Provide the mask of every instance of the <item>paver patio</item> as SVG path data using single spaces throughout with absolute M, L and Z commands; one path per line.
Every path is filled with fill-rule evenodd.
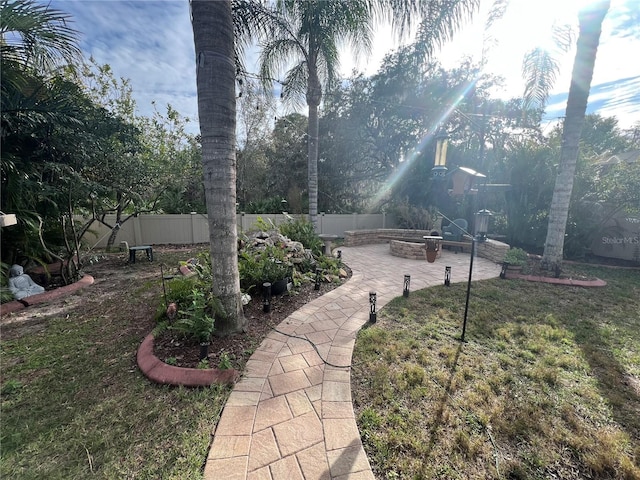
M 369 291 L 377 292 L 377 309 L 402 293 L 404 274 L 411 275 L 410 290 L 416 290 L 443 283 L 445 266 L 452 266 L 451 282 L 464 282 L 468 280 L 470 255 L 444 251 L 434 263 L 400 258 L 390 255 L 388 243 L 355 247 L 341 247 L 343 262 L 352 269 L 353 276 L 348 282 L 311 302 L 288 317 L 263 342 L 249 360 L 242 378 L 234 387 L 217 426 L 205 467 L 205 478 L 209 480 L 254 479 L 284 480 L 301 479 L 311 480 L 374 479 L 373 475 L 361 442 L 351 402 L 350 371 L 351 358 L 357 332 L 369 319 Z M 482 258 L 474 258 L 473 280 L 498 277 L 500 266 Z

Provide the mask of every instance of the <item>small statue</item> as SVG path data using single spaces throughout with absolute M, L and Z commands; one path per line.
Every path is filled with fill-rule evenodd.
M 8 285 L 10 290 L 18 301 L 19 300 L 46 291 L 43 287 L 35 283 L 28 274 L 25 274 L 21 265 L 14 265 L 10 268 L 9 275 L 10 277 L 8 281 Z

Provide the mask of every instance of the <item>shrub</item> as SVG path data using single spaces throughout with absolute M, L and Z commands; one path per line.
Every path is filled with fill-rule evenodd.
M 220 309 L 219 302 L 215 298 L 212 303 L 207 299 L 205 294 L 202 289 L 197 288 L 193 288 L 189 296 L 190 302 L 183 308 L 178 303 L 178 318 L 175 323 L 167 328 L 178 331 L 195 338 L 201 342 L 207 342 L 214 330 L 214 319 L 212 314 Z
M 274 246 L 268 246 L 264 250 L 256 252 L 242 251 L 239 256 L 239 270 L 242 289 L 248 292 L 255 288 L 260 288 L 264 282 L 274 283 L 278 281 L 291 276 L 291 270 L 292 266 L 287 262 L 281 249 Z
M 528 256 L 527 252 L 520 248 L 512 248 L 506 253 L 503 261 L 511 265 L 518 266 L 522 266 L 526 265 L 528 260 Z
M 321 255 L 323 243 L 314 230 L 312 223 L 302 219 L 297 219 L 295 220 L 291 220 L 279 226 L 280 233 L 290 239 L 299 242 L 303 244 L 305 248 L 311 249 L 312 253 L 317 256 Z

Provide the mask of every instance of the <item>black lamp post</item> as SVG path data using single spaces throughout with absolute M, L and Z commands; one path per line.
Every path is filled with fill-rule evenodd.
M 489 219 L 492 215 L 490 211 L 483 209 L 475 214 L 475 234 L 472 239 L 472 243 L 470 263 L 469 273 L 467 289 L 463 325 L 461 340 L 463 343 L 465 341 L 465 337 L 469 302 L 473 265 L 475 254 L 476 244 L 485 242 L 488 228 Z
M 410 280 L 410 275 L 406 274 L 404 275 L 403 288 L 403 295 L 405 298 L 409 296 Z

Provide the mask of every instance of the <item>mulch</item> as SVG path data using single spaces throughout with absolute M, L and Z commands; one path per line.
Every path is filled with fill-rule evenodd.
M 314 282 L 309 282 L 292 291 L 272 297 L 270 313 L 264 313 L 262 300 L 259 296 L 253 297 L 249 303 L 244 307 L 244 313 L 247 320 L 247 325 L 245 333 L 231 335 L 224 337 L 218 337 L 214 336 L 210 345 L 207 359 L 209 367 L 219 367 L 226 360 L 230 361 L 230 366 L 238 370 L 242 370 L 246 362 L 254 351 L 273 328 L 277 326 L 291 314 L 309 302 L 338 287 L 340 283 L 322 283 L 319 290 L 314 290 Z M 190 368 L 197 368 L 200 363 L 200 345 L 197 341 L 170 330 L 166 330 L 155 339 L 154 346 L 154 354 L 160 360 L 173 365 Z M 350 277 L 351 272 L 345 267 Z

